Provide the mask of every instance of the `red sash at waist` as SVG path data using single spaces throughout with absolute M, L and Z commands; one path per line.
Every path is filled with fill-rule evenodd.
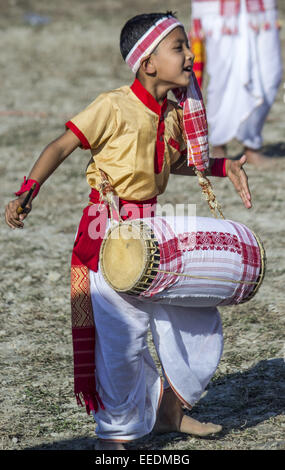
M 79 224 L 78 230 L 73 250 L 73 264 L 82 264 L 86 266 L 90 269 L 96 272 L 98 271 L 98 266 L 100 249 L 106 230 L 108 219 L 110 216 L 110 209 L 105 203 L 101 201 L 99 192 L 93 189 L 89 195 L 90 203 L 83 211 L 83 215 Z M 155 197 L 148 200 L 142 201 L 128 201 L 117 198 L 117 202 L 119 207 L 119 212 L 122 220 L 130 219 L 134 219 L 146 217 L 154 217 L 157 198 Z M 119 218 L 113 211 L 114 219 Z

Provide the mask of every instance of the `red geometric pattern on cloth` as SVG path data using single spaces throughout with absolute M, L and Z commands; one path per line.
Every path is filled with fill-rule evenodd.
M 71 296 L 72 318 L 72 325 L 75 327 L 84 327 L 89 326 L 93 324 L 92 315 L 92 306 L 90 305 L 89 284 L 89 269 L 85 266 L 71 266 Z
M 235 234 L 231 234 L 227 232 L 189 232 L 182 234 L 178 234 L 178 249 L 182 251 L 205 250 L 215 250 L 220 251 L 222 250 L 237 253 L 242 255 L 244 265 L 256 268 L 260 268 L 260 251 L 258 246 L 251 243 L 255 241 L 254 240 L 250 232 L 247 228 L 248 240 L 245 241 L 239 229 L 235 227 L 239 232 L 240 240 Z
M 98 411 L 99 404 L 103 410 L 104 406 L 97 392 L 94 373 L 95 373 L 95 357 L 94 353 L 95 347 L 95 332 L 92 305 L 90 296 L 89 271 L 87 267 L 81 264 L 73 252 L 71 270 L 71 310 L 72 328 L 73 350 L 74 376 L 74 391 L 78 404 L 82 405 L 81 396 L 82 396 L 85 404 L 87 413 L 90 414 L 90 410 Z
M 210 232 L 205 232 L 200 231 L 196 232 L 187 232 L 182 234 L 178 234 L 179 246 L 180 251 L 207 250 L 216 250 L 221 251 L 221 250 L 233 252 L 240 254 L 242 254 L 242 247 L 236 235 L 225 232 L 218 232 L 214 231 Z

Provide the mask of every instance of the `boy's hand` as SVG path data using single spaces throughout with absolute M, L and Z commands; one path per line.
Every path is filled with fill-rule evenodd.
M 236 161 L 227 159 L 226 164 L 226 171 L 227 175 L 233 184 L 236 190 L 239 194 L 243 202 L 244 206 L 248 209 L 252 207 L 251 200 L 251 195 L 249 189 L 247 176 L 245 172 L 242 168 L 247 159 L 245 155 L 243 155 L 240 160 Z
M 10 201 L 6 207 L 5 216 L 6 223 L 13 229 L 18 228 L 23 228 L 24 226 L 23 220 L 27 217 L 28 213 L 32 210 L 32 206 L 31 202 L 28 203 L 25 208 L 23 212 L 20 214 L 17 213 L 17 210 L 21 205 L 24 201 L 26 194 L 27 196 L 27 191 L 17 198 L 17 199 Z

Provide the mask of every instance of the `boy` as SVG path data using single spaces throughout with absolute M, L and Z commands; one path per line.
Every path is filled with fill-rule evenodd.
M 282 67 L 281 48 L 276 0 L 192 0 L 192 23 L 200 25 L 200 34 L 206 37 L 207 68 L 210 79 L 208 89 L 207 112 L 210 129 L 210 142 L 213 146 L 213 156 L 222 157 L 226 156 L 226 143 L 235 138 L 243 144 L 248 163 L 256 165 L 266 165 L 267 161 L 260 151 L 262 144 L 262 130 L 277 93 L 282 77 Z
M 123 444 L 153 431 L 162 432 L 175 431 L 204 436 L 221 431 L 221 427 L 211 423 L 201 423 L 183 414 L 182 404 L 190 409 L 200 397 L 216 369 L 222 352 L 223 342 L 220 317 L 217 308 L 176 308 L 155 304 L 155 308 L 134 298 L 129 298 L 114 291 L 106 283 L 101 273 L 98 257 L 101 240 L 90 237 L 89 227 L 98 215 L 96 211 L 89 212 L 92 205 L 84 209 L 74 246 L 72 261 L 72 317 L 74 356 L 75 390 L 78 400 L 83 396 L 87 410 L 93 412 L 101 449 L 124 449 Z M 237 162 L 222 160 L 209 162 L 205 118 L 203 103 L 192 74 L 193 57 L 183 27 L 171 12 L 139 15 L 126 23 L 121 34 L 121 50 L 123 57 L 137 76 L 131 87 L 126 86 L 101 95 L 87 108 L 66 124 L 66 132 L 46 147 L 17 194 L 19 198 L 9 203 L 6 209 L 6 221 L 11 228 L 22 228 L 26 214 L 17 215 L 17 210 L 32 184 L 36 183 L 37 189 L 78 146 L 91 150 L 92 158 L 87 170 L 87 180 L 91 187 L 90 202 L 98 208 L 103 175 L 107 175 L 108 184 L 119 198 L 120 208 L 130 201 L 136 206 L 143 217 L 153 211 L 157 196 L 165 190 L 169 173 L 190 175 L 195 174 L 186 161 L 184 132 L 186 137 L 191 162 L 206 174 L 229 177 L 239 193 L 246 208 L 251 208 L 251 199 L 243 167 L 246 157 Z M 163 386 L 146 344 L 147 329 L 150 325 L 165 377 Z M 177 94 L 191 86 L 193 90 L 183 103 L 184 127 L 181 123 L 182 111 L 178 104 L 167 99 L 167 91 L 174 90 Z M 193 116 L 193 95 L 195 112 L 196 122 Z M 107 216 L 102 223 L 107 227 Z M 167 358 L 166 350 L 172 353 Z

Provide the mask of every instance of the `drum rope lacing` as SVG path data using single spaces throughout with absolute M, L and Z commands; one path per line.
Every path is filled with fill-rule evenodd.
M 149 268 L 150 271 L 158 273 L 190 278 L 196 279 L 200 279 L 239 284 L 255 285 L 256 286 L 250 297 L 256 293 L 263 279 L 265 271 L 265 252 L 261 242 L 254 233 L 255 237 L 260 249 L 261 255 L 261 268 L 258 280 L 256 281 L 250 281 L 226 279 L 216 277 L 198 276 L 188 274 L 162 270 L 155 267 Z M 124 223 L 120 215 L 119 210 L 114 200 L 114 192 L 106 174 L 100 169 L 102 180 L 102 182 L 99 187 L 100 199 L 108 204 L 110 208 L 111 225 L 115 224 L 112 208 L 113 208 L 118 217 L 119 224 Z M 203 193 L 206 198 L 211 211 L 217 218 L 216 212 L 218 212 L 221 218 L 225 219 L 220 205 L 217 201 L 210 182 L 208 178 L 195 168 L 195 172 L 196 174 Z M 155 279 L 156 275 L 147 274 L 149 279 Z M 154 247 L 154 252 L 150 253 L 153 255 L 158 250 Z
M 179 273 L 170 271 L 163 270 L 156 268 L 148 268 L 152 271 L 163 274 L 168 274 L 183 277 L 198 279 L 213 280 L 213 281 L 228 282 L 240 284 L 257 285 L 259 284 L 259 281 L 246 281 L 227 279 L 215 277 L 201 276 L 197 276 L 183 273 Z M 156 248 L 151 250 L 151 255 L 153 255 L 157 252 Z M 148 275 L 148 278 L 155 279 L 156 275 Z M 263 263 L 262 264 L 261 274 L 262 276 L 264 270 Z M 257 239 L 260 249 L 264 250 L 263 249 L 258 240 L 259 239 Z

